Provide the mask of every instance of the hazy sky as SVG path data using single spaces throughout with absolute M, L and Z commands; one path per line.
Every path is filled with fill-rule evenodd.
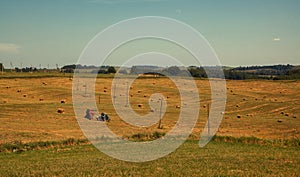
M 173 18 L 188 24 L 200 32 L 210 43 L 217 53 L 222 64 L 232 66 L 274 64 L 300 64 L 300 0 L 212 0 L 208 1 L 192 0 L 79 0 L 0 0 L 0 61 L 8 68 L 11 61 L 14 66 L 37 66 L 41 65 L 45 68 L 48 64 L 53 67 L 57 64 L 61 65 L 76 63 L 80 54 L 88 42 L 100 31 L 117 22 L 130 18 L 142 16 L 161 16 Z M 116 59 L 114 64 L 119 64 Z

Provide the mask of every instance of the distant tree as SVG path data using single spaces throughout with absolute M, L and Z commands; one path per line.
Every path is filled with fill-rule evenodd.
M 206 78 L 207 78 L 207 75 L 204 69 L 205 68 L 199 67 L 195 68 L 197 67 L 191 67 L 193 68 L 189 68 L 188 71 L 190 72 L 191 76 L 195 77 Z
M 116 73 L 116 69 L 112 66 L 109 66 L 107 72 L 110 73 Z
M 3 71 L 4 69 L 4 67 L 2 63 L 0 63 L 0 71 Z

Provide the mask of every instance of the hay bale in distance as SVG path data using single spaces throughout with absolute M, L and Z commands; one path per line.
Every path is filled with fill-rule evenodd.
M 180 107 L 180 105 L 176 105 L 176 108 L 179 109 Z
M 23 94 L 23 97 L 27 97 L 27 94 Z
M 64 109 L 60 108 L 58 108 L 57 111 L 57 113 L 61 113 L 60 114 L 64 113 Z
M 138 107 L 141 108 L 143 107 L 143 104 L 138 104 Z
M 43 98 L 39 98 L 39 101 L 43 101 L 44 99 Z
M 60 102 L 63 104 L 67 103 L 66 102 L 66 100 L 61 100 Z
M 236 115 L 238 116 L 236 117 L 240 119 L 241 117 L 241 115 Z
M 17 92 L 19 92 L 19 93 L 23 91 L 20 89 L 18 89 Z
M 141 93 L 143 91 L 139 90 L 138 89 L 137 93 Z
M 278 119 L 277 122 L 280 123 L 283 121 L 280 119 Z
M 289 113 L 284 113 L 286 114 L 284 115 L 288 117 L 289 115 Z

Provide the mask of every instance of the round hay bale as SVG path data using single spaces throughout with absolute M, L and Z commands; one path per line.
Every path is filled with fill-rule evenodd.
M 286 114 L 284 115 L 288 117 L 289 115 L 289 113 L 284 113 Z
M 48 84 L 45 82 L 41 83 L 46 86 Z
M 284 114 L 283 110 L 280 114 Z
M 154 109 L 150 109 L 150 112 L 154 112 L 155 110 Z
M 278 123 L 282 123 L 283 121 L 280 119 L 277 120 Z
M 43 101 L 44 99 L 43 98 L 39 98 L 39 101 Z
M 18 89 L 17 92 L 22 92 L 22 90 L 20 89 Z
M 171 96 L 167 96 L 167 99 L 171 98 L 169 97 Z
M 237 103 L 236 107 L 239 108 L 240 107 Z
M 245 97 L 244 99 L 243 97 L 243 101 L 246 101 Z
M 293 115 L 293 118 L 297 118 L 297 116 L 295 115 Z
M 241 115 L 237 115 L 237 119 L 238 117 L 239 119 L 243 117 Z
M 133 97 L 135 95 L 131 94 L 130 93 L 130 97 Z
M 108 90 L 104 90 L 105 94 L 107 91 Z
M 180 107 L 180 105 L 176 105 L 176 108 L 179 109 Z
M 58 108 L 57 111 L 57 113 L 61 114 L 64 113 L 64 109 L 60 108 Z
M 66 100 L 61 100 L 60 102 L 63 104 L 67 103 L 66 102 Z
M 142 96 L 145 98 L 148 96 L 146 95 Z
M 138 89 L 137 93 L 141 93 L 143 91 L 139 90 Z
M 27 94 L 23 94 L 23 97 L 27 97 Z
M 203 108 L 206 108 L 206 105 L 203 105 Z
M 138 107 L 141 108 L 143 107 L 143 104 L 138 104 Z
M 11 86 L 6 86 L 7 89 L 11 88 L 9 87 Z

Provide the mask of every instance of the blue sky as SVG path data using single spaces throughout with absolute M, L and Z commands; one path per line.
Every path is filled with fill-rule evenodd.
M 181 21 L 195 28 L 207 39 L 215 50 L 222 64 L 230 66 L 277 64 L 300 64 L 300 33 L 300 0 L 250 0 L 246 1 L 240 0 L 214 0 L 210 1 L 190 0 L 69 0 L 29 0 L 25 1 L 19 0 L 1 0 L 0 5 L 0 60 L 7 68 L 11 61 L 14 66 L 37 66 L 41 64 L 44 68 L 49 64 L 52 68 L 56 64 L 60 65 L 76 63 L 82 51 L 86 45 L 94 36 L 107 27 L 125 19 L 142 16 L 160 16 L 173 18 Z M 120 64 L 116 59 L 114 64 Z

